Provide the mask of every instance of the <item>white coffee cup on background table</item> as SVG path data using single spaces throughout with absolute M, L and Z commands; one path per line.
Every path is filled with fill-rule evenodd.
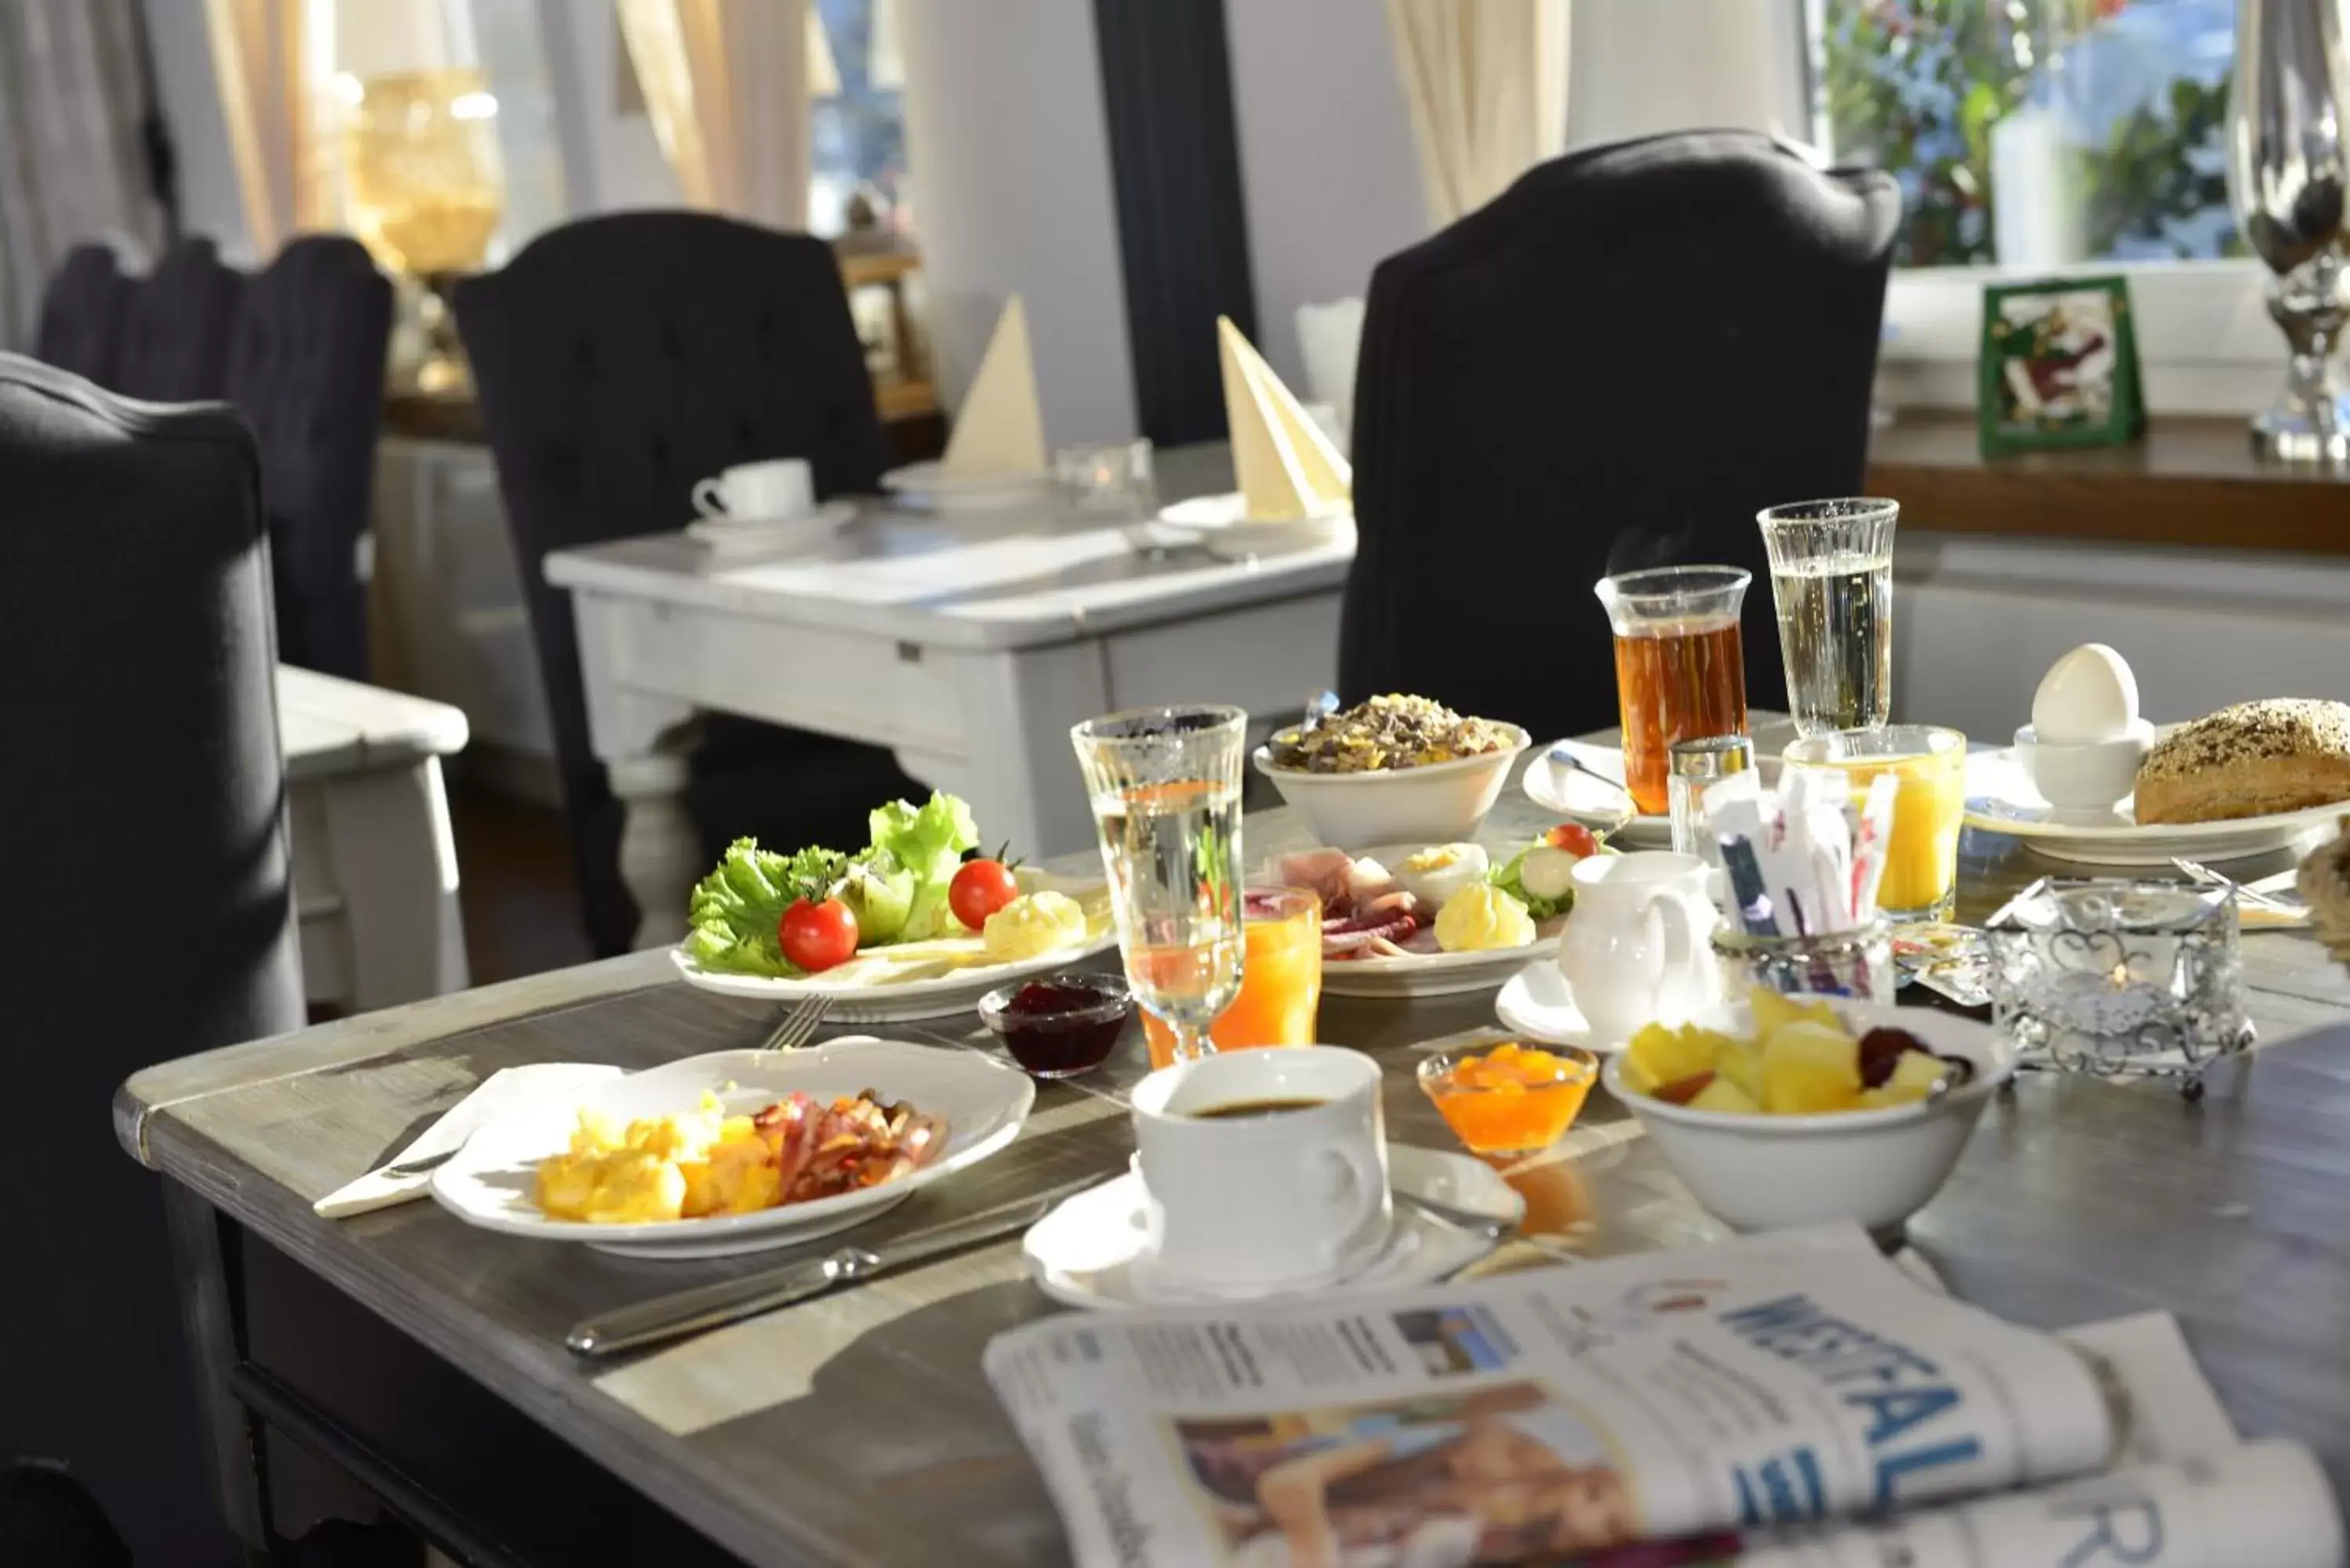
M 1360 1053 L 1325 1045 L 1238 1050 L 1153 1071 L 1136 1086 L 1131 1103 L 1153 1266 L 1174 1282 L 1237 1292 L 1307 1286 L 1331 1280 L 1375 1254 L 1387 1240 L 1392 1219 L 1378 1064 Z M 1219 1108 L 1284 1102 L 1313 1102 L 1301 1107 L 1236 1117 L 1204 1115 Z
M 691 496 L 697 513 L 704 518 L 751 522 L 797 517 L 809 512 L 814 504 L 811 464 L 803 458 L 782 458 L 731 466 L 717 475 L 702 479 L 694 486 Z

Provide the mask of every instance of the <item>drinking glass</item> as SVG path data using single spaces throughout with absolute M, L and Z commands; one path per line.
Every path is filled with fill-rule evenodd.
M 1157 511 L 1152 442 L 1146 438 L 1130 441 L 1075 446 L 1055 452 L 1055 472 L 1064 501 L 1073 511 L 1086 515 L 1133 520 L 1149 517 Z
M 1899 504 L 1890 500 L 1851 498 L 1814 501 L 1767 508 L 1757 514 L 1770 560 L 1772 582 L 1793 718 L 1802 735 L 1883 726 L 1888 718 L 1891 691 L 1891 559 Z
M 1921 725 L 1896 725 L 1872 730 L 1843 730 L 1803 737 L 1788 744 L 1783 754 L 1787 767 L 1833 767 L 1845 773 L 1856 803 L 1877 774 L 1889 773 L 1898 780 L 1892 827 L 1877 907 L 1892 921 L 1948 920 L 1953 909 L 1960 839 L 1965 807 L 1965 735 L 1954 730 Z
M 1243 962 L 1241 861 L 1241 772 L 1246 713 L 1227 705 L 1137 709 L 1088 721 L 1070 732 L 1090 798 L 1128 979 L 1139 1005 L 1171 1031 L 1174 1060 L 1190 1060 L 1213 1052 L 1208 1028 L 1240 991 Z
M 1748 732 L 1740 613 L 1752 574 L 1728 566 L 1657 567 L 1606 577 L 1596 586 L 1613 629 L 1627 785 L 1642 813 L 1662 815 L 1669 809 L 1667 748 L 1679 741 Z
M 1315 1044 L 1321 991 L 1321 898 L 1308 889 L 1251 888 L 1243 893 L 1243 968 L 1238 995 L 1211 1024 L 1210 1038 L 1217 1051 Z M 1152 1067 L 1161 1067 L 1175 1060 L 1176 1041 L 1170 1028 L 1146 1014 L 1145 1028 Z

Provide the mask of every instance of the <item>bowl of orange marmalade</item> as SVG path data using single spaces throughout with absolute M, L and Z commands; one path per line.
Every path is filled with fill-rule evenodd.
M 1423 1060 L 1417 1072 L 1419 1084 L 1454 1133 L 1471 1152 L 1481 1155 L 1527 1154 L 1549 1147 L 1573 1126 L 1597 1075 L 1598 1061 L 1592 1052 L 1571 1046 L 1532 1047 L 1506 1042 L 1482 1053 L 1438 1053 Z

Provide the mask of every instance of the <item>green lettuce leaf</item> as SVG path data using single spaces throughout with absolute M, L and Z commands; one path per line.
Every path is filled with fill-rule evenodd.
M 717 867 L 696 886 L 690 897 L 687 951 L 703 969 L 769 976 L 795 974 L 798 971 L 783 958 L 777 940 L 782 912 L 799 898 L 822 899 L 847 867 L 848 858 L 840 852 L 815 846 L 788 856 L 761 849 L 753 838 L 735 839 Z
M 900 799 L 870 813 L 871 846 L 868 853 L 885 852 L 913 878 L 910 908 L 896 940 L 922 940 L 941 935 L 949 924 L 948 891 L 964 853 L 978 846 L 977 827 L 968 805 L 958 797 L 936 792 L 920 809 Z

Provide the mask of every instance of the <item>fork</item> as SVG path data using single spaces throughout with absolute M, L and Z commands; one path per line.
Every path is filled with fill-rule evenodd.
M 2235 880 L 2199 862 L 2181 857 L 2173 857 L 2171 864 L 2196 882 L 2210 886 L 2233 888 L 2241 898 L 2280 914 L 2300 915 L 2304 911 L 2298 904 L 2286 901 Z
M 789 1011 L 774 1031 L 756 1049 L 761 1052 L 795 1050 L 806 1044 L 828 1012 L 832 999 L 827 996 L 817 996 L 804 1000 Z

